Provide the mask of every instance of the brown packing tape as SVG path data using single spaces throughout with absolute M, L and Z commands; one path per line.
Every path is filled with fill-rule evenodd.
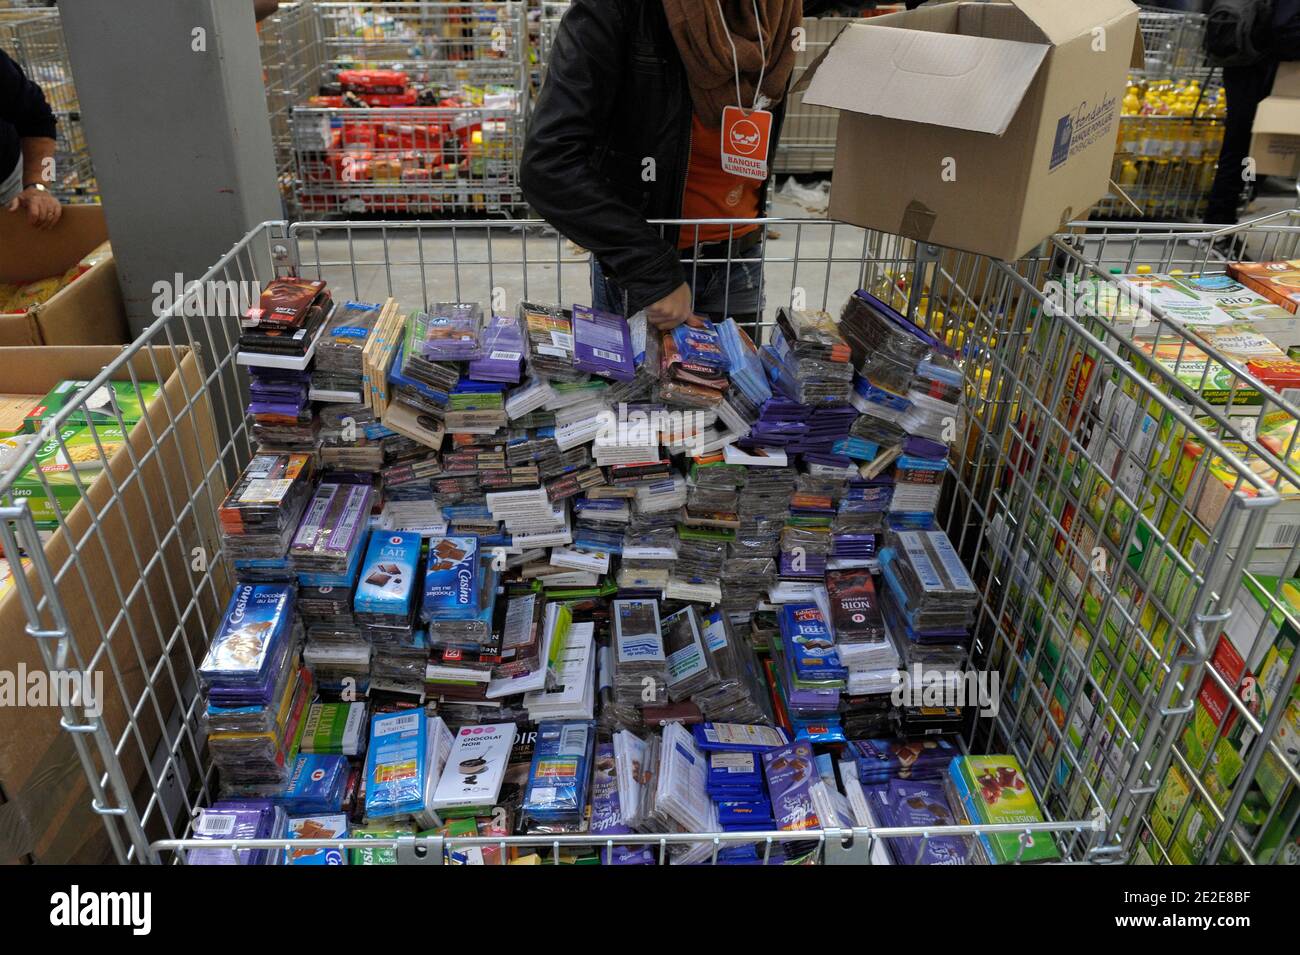
M 206 478 L 213 503 L 219 502 L 225 489 L 211 409 L 199 365 L 191 352 L 158 347 L 138 352 L 132 363 L 138 381 L 164 379 L 160 397 L 148 407 L 146 422 L 133 429 L 127 440 L 141 466 L 137 473 L 125 447 L 107 465 L 122 491 L 110 507 L 113 485 L 103 475 L 88 488 L 86 498 L 99 514 L 100 528 L 96 532 L 85 500 L 76 506 L 44 548 L 75 643 L 86 660 L 105 643 L 118 672 L 104 662 L 103 724 L 115 746 L 127 728 L 129 709 L 145 700 L 136 719 L 139 732 L 125 739 L 120 760 L 128 786 L 137 787 L 145 777 L 145 762 L 162 736 L 159 724 L 178 705 L 171 675 L 183 686 L 206 642 L 207 631 L 229 594 L 232 582 L 223 566 L 213 566 L 208 577 L 191 570 L 193 547 L 216 553 L 217 535 L 214 513 L 205 490 L 191 514 L 175 515 L 186 504 L 184 473 L 195 486 Z M 15 808 L 14 839 L 0 845 L 27 852 L 39 862 L 99 861 L 105 846 L 103 821 L 92 811 L 90 791 L 56 709 L 11 708 L 0 715 L 0 783 Z M 0 669 L 15 671 L 21 662 L 31 673 L 45 669 L 35 641 L 24 633 L 29 621 L 13 592 L 0 602 Z M 31 351 L 64 356 L 58 377 L 91 377 L 119 351 L 111 348 L 44 348 Z M 160 536 L 178 530 L 142 581 L 131 543 L 145 566 L 158 553 L 154 528 Z M 171 593 L 182 611 L 193 597 L 196 609 L 179 620 Z M 39 598 L 42 591 L 33 569 L 27 575 Z M 125 597 L 123 601 L 114 585 L 114 570 Z M 149 678 L 163 665 L 149 692 Z M 186 395 L 193 397 L 194 405 L 185 411 Z M 164 664 L 164 644 L 172 644 Z M 81 560 L 72 561 L 74 544 Z
M 928 241 L 936 220 L 936 214 L 923 203 L 914 199 L 906 207 L 897 232 L 901 235 L 922 242 Z

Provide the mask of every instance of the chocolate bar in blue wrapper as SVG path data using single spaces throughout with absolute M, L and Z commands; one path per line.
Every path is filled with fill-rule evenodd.
M 812 746 L 806 741 L 798 740 L 787 746 L 765 752 L 762 756 L 766 781 L 777 828 L 783 831 L 799 831 L 820 828 L 820 822 L 813 807 L 810 788 L 818 778 L 814 764 Z
M 596 746 L 592 787 L 590 832 L 594 835 L 616 836 L 629 834 L 633 831 L 625 823 L 618 792 L 613 745 L 609 743 L 602 743 Z M 601 848 L 601 863 L 607 865 L 654 865 L 656 860 L 653 851 L 646 847 L 631 845 L 616 845 L 610 848 Z
M 294 814 L 326 813 L 339 811 L 342 805 L 350 771 L 348 760 L 345 756 L 311 753 L 299 754 L 295 761 L 285 793 L 281 801 L 287 812 Z
M 422 541 L 419 533 L 384 530 L 374 530 L 370 536 L 353 600 L 353 608 L 359 621 L 384 626 L 404 626 L 410 623 L 416 574 Z
M 293 620 L 297 588 L 290 584 L 237 584 L 205 658 L 199 669 L 199 676 L 207 686 L 257 686 L 265 683 L 282 641 L 289 634 Z
M 478 541 L 476 537 L 446 537 L 431 539 L 425 578 L 421 615 L 426 622 L 439 619 L 464 620 L 479 616 L 480 566 Z
M 554 826 L 575 827 L 581 824 L 586 808 L 595 730 L 595 723 L 584 721 L 561 722 L 545 721 L 538 725 L 533 758 L 521 811 L 526 825 L 532 828 Z
M 887 826 L 932 828 L 959 824 L 952 814 L 942 782 L 934 780 L 908 780 L 894 779 L 876 795 L 876 806 L 885 808 L 888 818 Z M 914 836 L 886 840 L 890 853 L 898 865 L 970 865 L 973 845 L 969 839 L 957 836 L 923 838 Z
M 422 709 L 414 709 L 394 714 L 377 713 L 371 718 L 370 743 L 365 766 L 365 809 L 367 818 L 376 819 L 411 815 L 421 810 L 426 802 L 426 773 L 429 756 L 427 719 Z
M 719 822 L 724 831 L 767 831 L 775 828 L 771 802 L 764 798 L 739 800 L 725 799 L 716 800 Z
M 816 604 L 787 604 L 782 607 L 780 621 L 782 644 L 794 675 L 802 682 L 834 682 L 847 680 L 847 668 L 842 665 L 835 650 L 833 637 L 821 611 Z
M 743 799 L 763 795 L 763 773 L 760 757 L 753 752 L 713 752 L 708 754 L 708 776 L 706 788 L 709 795 L 715 800 L 728 799 Z
M 717 332 L 711 322 L 697 319 L 677 326 L 672 330 L 671 335 L 683 362 L 690 364 L 700 364 L 724 373 L 730 370 L 730 361 L 723 349 Z
M 942 779 L 952 759 L 959 755 L 957 748 L 945 738 L 919 740 L 901 740 L 887 739 L 853 740 L 849 742 L 849 752 L 856 764 L 861 784 L 883 783 L 892 778 L 917 779 Z

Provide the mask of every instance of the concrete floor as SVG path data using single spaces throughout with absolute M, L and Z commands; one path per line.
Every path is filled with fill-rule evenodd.
M 316 223 L 298 230 L 301 274 L 326 278 L 338 299 L 380 300 L 393 295 L 405 309 L 440 301 L 475 301 L 511 312 L 521 300 L 565 305 L 590 303 L 590 256 L 548 228 L 500 222 L 442 223 Z M 895 237 L 825 221 L 789 199 L 778 194 L 771 212 L 782 221 L 770 227 L 764 251 L 765 323 L 771 321 L 776 307 L 790 302 L 835 313 L 854 290 L 904 268 L 903 243 Z M 1088 256 L 1127 271 L 1146 263 L 1156 269 L 1221 270 L 1222 260 L 1205 241 L 1185 238 L 1186 229 L 1154 225 L 1156 238 L 1135 242 L 1130 237 L 1132 226 L 1113 224 L 1090 230 Z M 1294 257 L 1300 230 L 1284 232 L 1247 228 L 1251 257 Z M 1293 193 L 1261 197 L 1246 214 L 1252 218 L 1296 207 Z M 1300 225 L 1300 212 L 1282 220 L 1290 226 Z

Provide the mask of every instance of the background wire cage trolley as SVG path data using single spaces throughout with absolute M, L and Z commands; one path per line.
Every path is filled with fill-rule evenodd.
M 833 170 L 838 120 L 838 110 L 803 103 L 803 92 L 791 92 L 788 96 L 781 134 L 773 161 L 773 172 L 786 174 L 827 173 Z M 807 68 L 854 18 L 846 17 L 804 17 L 802 24 L 804 32 L 802 48 L 797 51 L 790 81 L 791 88 L 798 83 Z
M 1279 494 L 1230 447 L 1231 420 L 1172 376 L 1151 375 L 1142 355 L 1100 320 L 1072 315 L 1043 291 L 1067 258 L 1061 248 L 1011 265 L 824 220 L 761 220 L 780 229 L 742 259 L 687 261 L 687 265 L 761 266 L 766 303 L 753 329 L 761 336 L 781 304 L 838 311 L 858 287 L 884 295 L 960 350 L 965 384 L 941 522 L 973 571 L 981 596 L 970 666 L 1001 673 L 985 712 L 959 738 L 969 751 L 1017 754 L 1049 821 L 1023 838 L 1052 838 L 1068 861 L 1126 860 L 1168 764 L 1209 649 L 1205 630 L 1232 600 L 1243 563 Z M 244 414 L 248 386 L 231 353 L 239 316 L 210 314 L 179 301 L 52 420 L 47 433 L 62 448 L 60 429 L 104 380 L 161 378 L 160 360 L 192 368 L 122 449 L 100 448 L 109 470 L 58 523 L 43 554 L 29 507 L 11 494 L 14 472 L 0 479 L 0 540 L 10 554 L 21 544 L 32 561 L 31 575 L 15 579 L 29 629 L 50 672 L 105 670 L 108 686 L 102 713 L 71 702 L 61 712 L 87 774 L 86 802 L 103 818 L 119 861 L 165 861 L 190 846 L 193 813 L 215 799 L 218 781 L 205 744 L 195 669 L 233 583 L 215 526 L 215 508 L 254 450 Z M 327 280 L 337 297 L 371 300 L 392 295 L 407 309 L 443 300 L 589 302 L 590 258 L 535 221 L 264 223 L 215 265 L 202 282 L 259 281 L 290 273 Z M 814 834 L 816 858 L 836 862 L 847 840 L 861 852 L 899 832 L 860 830 Z M 140 512 L 138 498 L 174 443 L 189 453 Z M 104 527 L 132 513 L 129 550 L 105 557 Z M 1160 443 L 1139 442 L 1145 414 L 1159 422 Z M 412 856 L 447 843 L 397 846 Z M 725 834 L 688 834 L 688 840 L 735 841 Z M 1204 546 L 1183 546 L 1196 533 Z
M 29 78 L 39 85 L 58 121 L 55 163 L 55 182 L 51 187 L 61 201 L 75 203 L 95 203 L 98 196 L 93 167 L 81 122 L 78 102 L 58 10 L 41 8 L 0 10 L 0 45 L 22 68 Z
M 526 4 L 513 0 L 469 5 L 445 2 L 392 3 L 388 4 L 314 3 L 320 37 L 321 82 L 337 82 L 341 70 L 390 69 L 405 75 L 402 91 L 381 90 L 375 96 L 335 95 L 327 105 L 300 103 L 291 111 L 299 209 L 308 214 L 506 214 L 522 204 L 518 173 L 530 97 Z
M 1207 25 L 1207 15 L 1145 8 L 1139 12 L 1139 25 L 1145 49 L 1145 67 L 1131 71 L 1129 93 L 1122 104 L 1110 194 L 1094 208 L 1094 217 L 1129 219 L 1138 216 L 1148 219 L 1181 222 L 1198 220 L 1204 213 L 1207 195 L 1214 178 L 1223 135 L 1225 108 L 1220 72 L 1211 66 L 1202 46 Z
M 297 0 L 290 3 L 281 3 L 277 12 L 259 24 L 259 40 L 271 125 L 277 176 L 282 195 L 287 202 L 295 201 L 293 184 L 295 164 L 291 120 L 292 109 L 320 90 L 322 72 L 321 43 L 317 14 L 311 0 Z
M 1293 578 L 1300 569 L 1300 446 L 1296 445 L 1300 407 L 1295 390 L 1278 391 L 1263 381 L 1264 367 L 1225 351 L 1212 340 L 1170 319 L 1158 299 L 1138 307 L 1099 309 L 1111 338 L 1135 342 L 1161 357 L 1161 376 L 1174 372 L 1188 385 L 1217 404 L 1213 430 L 1282 500 L 1266 512 L 1255 549 L 1241 542 L 1245 565 L 1239 580 L 1229 580 L 1219 603 L 1222 619 L 1207 618 L 1204 636 L 1212 657 L 1197 681 L 1187 723 L 1174 743 L 1172 763 L 1138 828 L 1140 858 L 1160 864 L 1196 862 L 1295 863 L 1300 857 L 1300 652 L 1300 592 Z M 1147 265 L 1152 273 L 1223 278 L 1228 266 L 1223 253 L 1264 263 L 1300 257 L 1300 214 L 1291 211 L 1213 232 L 1201 226 L 1146 227 L 1133 223 L 1083 227 L 1054 241 L 1067 273 L 1082 280 L 1112 279 L 1111 271 L 1130 274 Z

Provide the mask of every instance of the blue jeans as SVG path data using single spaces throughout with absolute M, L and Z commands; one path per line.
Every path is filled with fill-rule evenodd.
M 694 312 L 716 321 L 732 316 L 741 324 L 752 324 L 763 310 L 763 273 L 759 246 L 730 262 L 696 262 L 683 260 L 687 284 L 692 288 Z M 614 280 L 605 275 L 596 259 L 592 255 L 592 302 L 595 309 L 622 315 L 626 315 L 626 295 Z

